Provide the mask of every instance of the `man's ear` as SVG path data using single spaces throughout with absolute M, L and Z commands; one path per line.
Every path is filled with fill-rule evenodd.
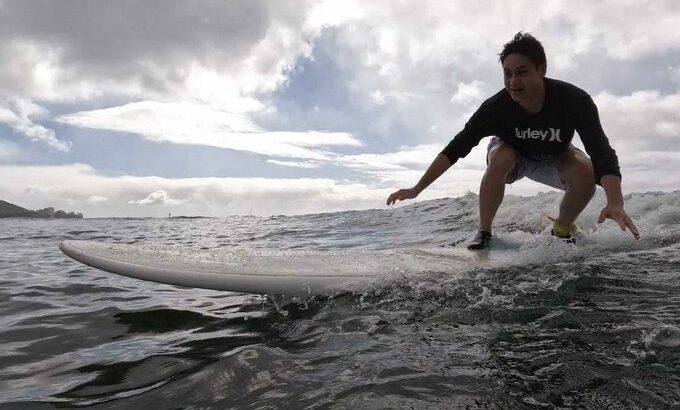
M 537 68 L 542 77 L 545 77 L 547 70 L 547 63 L 542 63 L 538 65 Z

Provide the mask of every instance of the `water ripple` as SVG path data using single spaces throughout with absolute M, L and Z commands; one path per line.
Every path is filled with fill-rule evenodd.
M 627 199 L 627 207 L 645 235 L 636 243 L 607 223 L 589 234 L 587 241 L 577 252 L 548 252 L 540 243 L 535 212 L 559 203 L 555 192 L 529 198 L 509 197 L 499 211 L 496 238 L 502 244 L 533 240 L 523 252 L 533 255 L 526 263 L 491 269 L 480 267 L 461 273 L 438 271 L 394 278 L 360 294 L 349 292 L 297 302 L 289 299 L 174 287 L 118 277 L 78 264 L 59 253 L 57 242 L 71 238 L 204 249 L 256 250 L 280 253 L 389 250 L 397 254 L 403 247 L 435 247 L 464 242 L 476 227 L 476 196 L 420 202 L 409 207 L 315 215 L 179 219 L 132 218 L 77 220 L 4 220 L 0 228 L 0 407 L 9 408 L 89 407 L 94 408 L 412 408 L 528 409 L 539 408 L 675 408 L 680 402 L 680 235 L 677 216 L 680 192 L 660 194 L 635 194 Z M 585 221 L 596 219 L 602 197 L 584 212 Z

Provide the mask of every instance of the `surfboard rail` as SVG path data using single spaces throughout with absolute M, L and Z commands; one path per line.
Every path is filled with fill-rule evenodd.
M 193 268 L 188 264 L 178 264 L 174 268 L 171 262 L 164 267 L 142 259 L 138 261 L 127 260 L 124 253 L 115 252 L 116 247 L 120 250 L 124 245 L 117 245 L 113 248 L 107 248 L 100 243 L 85 241 L 73 241 L 67 240 L 60 243 L 59 247 L 62 252 L 71 258 L 86 265 L 108 272 L 141 280 L 186 287 L 260 294 L 283 294 L 293 296 L 301 296 L 327 294 L 347 287 L 351 283 L 364 282 L 377 275 L 369 273 L 353 275 L 348 273 L 338 274 L 331 272 L 318 273 L 308 272 L 301 274 L 286 272 L 260 273 L 235 265 L 231 267 L 223 265 L 219 271 L 214 263 L 196 263 Z
M 59 246 L 62 252 L 71 258 L 86 265 L 108 272 L 141 280 L 186 287 L 259 294 L 298 296 L 325 295 L 348 291 L 365 291 L 378 282 L 380 286 L 391 280 L 397 280 L 401 277 L 432 273 L 450 275 L 481 267 L 490 268 L 507 265 L 516 253 L 514 249 L 498 249 L 491 252 L 487 250 L 473 252 L 463 248 L 440 247 L 427 249 L 395 249 L 378 251 L 354 250 L 331 252 L 261 252 L 257 253 L 219 248 L 207 250 L 188 249 L 175 246 L 127 244 L 85 240 L 64 240 Z

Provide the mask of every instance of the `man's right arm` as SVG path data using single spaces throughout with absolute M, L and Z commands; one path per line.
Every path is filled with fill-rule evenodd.
M 418 182 L 414 187 L 406 189 L 402 189 L 391 194 L 387 200 L 387 205 L 392 205 L 398 200 L 412 199 L 416 197 L 426 188 L 437 179 L 453 165 L 450 161 L 448 157 L 440 153 L 436 157 Z
M 422 191 L 426 188 L 437 179 L 453 165 L 450 161 L 448 157 L 440 153 L 433 161 L 419 181 L 414 188 L 420 193 Z
M 484 102 L 466 124 L 462 131 L 458 133 L 444 149 L 434 160 L 416 185 L 412 188 L 402 189 L 391 194 L 387 200 L 387 205 L 391 205 L 400 200 L 411 199 L 415 198 L 426 188 L 438 178 L 459 159 L 465 157 L 473 147 L 475 147 L 484 136 L 492 135 L 495 131 L 494 112 L 494 108 L 490 105 L 490 99 Z

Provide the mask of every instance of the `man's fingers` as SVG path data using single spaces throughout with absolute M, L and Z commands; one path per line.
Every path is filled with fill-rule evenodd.
M 601 212 L 597 222 L 599 223 L 603 223 L 605 220 L 607 215 L 606 210 L 607 209 L 603 209 Z
M 615 220 L 618 224 L 622 231 L 626 231 L 627 227 L 637 240 L 641 237 L 637 228 L 625 211 L 623 212 L 619 212 L 615 211 L 611 213 L 605 207 L 601 212 L 597 222 L 602 223 L 608 218 Z
M 405 197 L 405 193 L 403 189 L 393 193 L 389 196 L 387 201 L 387 205 L 391 205 L 395 203 L 396 203 L 397 200 L 403 200 Z
M 629 217 L 626 217 L 626 225 L 637 240 L 640 236 L 638 229 Z
M 622 231 L 625 231 L 626 229 L 626 223 L 624 219 L 624 217 L 619 215 L 615 220 L 619 225 Z
M 607 216 L 617 222 L 621 230 L 625 231 L 626 227 L 626 219 L 627 215 L 624 213 L 615 212 L 612 214 L 608 214 Z

